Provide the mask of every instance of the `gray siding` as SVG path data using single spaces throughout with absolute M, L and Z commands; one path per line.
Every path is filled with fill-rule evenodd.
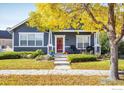
M 43 53 L 47 53 L 47 49 L 48 39 L 48 34 L 46 31 L 44 34 L 44 46 L 42 47 L 20 47 L 19 44 L 19 32 L 26 32 L 24 33 L 29 32 L 35 32 L 39 33 L 39 31 L 37 29 L 26 26 L 26 24 L 24 24 L 20 26 L 15 29 L 14 30 L 14 44 L 15 48 L 14 46 L 14 51 L 33 51 L 39 49 L 41 49 L 45 52 Z M 69 50 L 67 49 L 71 46 L 69 45 L 75 45 L 76 47 L 76 35 L 91 35 L 91 45 L 94 46 L 94 35 L 90 33 L 92 32 L 80 32 L 79 34 L 76 32 L 53 32 L 53 41 L 54 51 L 55 49 L 55 35 L 65 35 L 65 50 Z
M 38 49 L 44 50 L 43 51 L 46 55 L 47 51 L 47 47 L 14 47 L 14 51 L 34 51 Z
M 80 32 L 79 34 L 77 32 L 55 32 L 53 33 L 53 45 L 54 45 L 54 48 L 55 48 L 55 35 L 65 35 L 65 50 L 68 50 L 69 47 L 72 45 L 75 45 L 76 46 L 76 35 L 91 35 L 91 46 L 94 46 L 94 35 L 93 34 L 91 34 L 91 32 Z M 55 50 L 55 49 L 54 50 Z
M 25 24 L 24 24 L 20 26 L 15 29 L 14 29 L 13 33 L 14 31 L 14 51 L 34 51 L 38 49 L 41 49 L 45 52 L 43 53 L 47 53 L 47 46 L 46 48 L 48 41 L 48 33 L 46 33 L 48 32 L 44 33 L 44 47 L 19 47 L 19 32 L 26 32 L 24 33 L 29 32 L 33 32 L 31 33 L 35 32 L 40 33 L 37 29 L 29 27 Z

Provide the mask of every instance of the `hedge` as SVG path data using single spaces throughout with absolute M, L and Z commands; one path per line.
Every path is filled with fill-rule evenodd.
M 1 52 L 0 55 L 0 59 L 13 59 L 26 58 L 34 58 L 39 55 L 43 55 L 44 53 L 43 54 L 42 50 L 35 50 L 37 51 L 25 52 L 27 51 L 21 52 Z M 30 55 L 30 57 L 27 56 Z
M 20 54 L 16 52 L 3 52 L 1 53 L 0 54 L 0 59 L 17 59 L 21 58 Z
M 92 61 L 96 61 L 97 59 L 98 58 L 94 55 L 88 54 L 71 54 L 69 55 L 68 55 L 67 59 L 71 62 L 81 62 Z

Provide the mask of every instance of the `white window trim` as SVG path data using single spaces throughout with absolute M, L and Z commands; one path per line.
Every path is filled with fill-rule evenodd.
M 40 33 L 32 32 L 27 32 L 29 33 L 25 32 L 19 32 L 19 47 L 44 47 L 44 37 L 44 33 L 43 33 L 42 32 Z M 28 42 L 27 42 L 27 46 L 21 46 L 20 41 L 20 35 L 23 34 L 28 34 L 26 35 L 31 34 L 36 34 L 34 35 L 39 34 L 41 34 L 42 33 L 43 37 L 42 44 L 41 46 L 36 46 L 36 37 L 35 40 L 35 45 L 33 46 L 28 46 Z M 28 41 L 28 35 L 27 37 L 27 41 Z
M 13 46 L 16 47 L 39 47 L 37 48 L 42 47 L 48 47 L 46 46 Z
M 83 43 L 83 48 L 78 48 L 78 37 L 88 36 L 89 38 L 89 46 L 91 46 L 91 35 L 76 35 L 76 48 L 78 49 L 87 49 L 85 48 L 84 48 L 84 44 Z
M 65 35 L 55 35 L 55 53 L 57 53 L 57 39 L 58 37 L 62 37 L 63 39 L 63 54 L 65 51 Z

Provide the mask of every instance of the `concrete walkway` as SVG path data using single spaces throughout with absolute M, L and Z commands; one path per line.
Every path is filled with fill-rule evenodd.
M 65 54 L 56 54 L 55 57 L 55 62 L 54 60 L 55 68 L 54 69 L 59 70 L 63 69 L 61 70 L 66 70 L 71 69 L 70 64 L 67 60 L 67 55 Z
M 107 70 L 63 70 L 57 69 L 59 70 L 0 70 L 0 75 L 8 75 L 12 74 L 21 75 L 84 75 L 87 76 L 98 75 L 102 76 L 100 75 L 108 75 L 109 73 L 109 71 Z

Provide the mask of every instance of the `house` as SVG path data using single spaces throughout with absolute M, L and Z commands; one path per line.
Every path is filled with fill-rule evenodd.
M 12 36 L 9 32 L 4 30 L 0 30 L 0 51 L 11 51 L 12 47 Z
M 75 46 L 78 49 L 76 50 L 85 51 L 88 46 L 93 46 L 94 50 L 95 55 L 96 54 L 100 53 L 101 49 L 100 48 L 99 39 L 99 35 L 98 33 L 94 33 L 81 30 L 78 30 L 79 33 L 75 32 L 75 30 L 64 30 L 53 32 L 52 31 L 42 32 L 38 31 L 36 28 L 32 28 L 26 25 L 27 20 L 25 20 L 20 23 L 9 29 L 7 30 L 10 31 L 12 34 L 12 43 L 13 51 L 33 51 L 39 49 L 41 49 L 45 52 L 43 53 L 49 54 L 49 50 L 54 50 L 56 54 L 57 53 L 63 53 L 69 51 L 71 45 Z

